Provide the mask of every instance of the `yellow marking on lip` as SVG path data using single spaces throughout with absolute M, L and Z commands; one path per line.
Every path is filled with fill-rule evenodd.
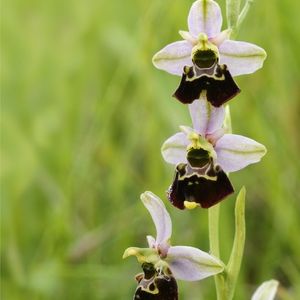
M 185 201 L 184 202 L 184 207 L 190 210 L 195 209 L 195 208 L 200 206 L 201 205 L 195 202 Z

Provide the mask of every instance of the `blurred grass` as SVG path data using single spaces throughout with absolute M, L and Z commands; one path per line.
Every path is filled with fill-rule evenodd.
M 165 199 L 164 194 L 173 176 L 173 170 L 163 162 L 159 150 L 163 141 L 178 129 L 178 125 L 190 123 L 187 110 L 170 97 L 178 82 L 177 78 L 154 69 L 151 63 L 151 56 L 166 44 L 179 38 L 177 31 L 186 28 L 186 18 L 191 1 L 150 1 L 134 0 L 122 2 L 116 0 L 62 1 L 12 0 L 2 2 L 1 22 L 2 70 L 1 141 L 1 271 L 2 299 L 131 299 L 135 286 L 133 276 L 141 270 L 134 259 L 121 260 L 123 250 L 129 246 L 146 244 L 145 235 L 155 231 L 148 214 L 139 201 L 140 192 L 151 190 Z M 247 188 L 247 234 L 246 249 L 236 299 L 248 299 L 257 285 L 262 281 L 274 277 L 282 282 L 281 299 L 300 299 L 300 233 L 299 158 L 300 74 L 299 3 L 293 0 L 281 1 L 255 1 L 237 39 L 253 42 L 266 49 L 268 57 L 263 69 L 252 75 L 236 78 L 243 92 L 231 102 L 234 131 L 264 143 L 269 151 L 263 161 L 231 176 L 237 191 L 244 184 Z M 208 251 L 207 213 L 204 209 L 181 213 L 166 203 L 171 214 L 174 226 L 173 243 L 197 246 Z M 222 259 L 228 260 L 233 234 L 233 218 L 234 196 L 222 203 L 221 233 Z M 214 299 L 213 279 L 208 279 L 199 283 L 179 282 L 182 299 Z M 224 7 L 224 0 L 219 4 Z

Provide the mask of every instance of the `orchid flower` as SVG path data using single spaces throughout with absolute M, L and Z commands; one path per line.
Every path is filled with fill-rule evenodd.
M 182 132 L 177 133 L 166 140 L 162 147 L 162 154 L 165 161 L 176 166 L 174 181 L 170 187 L 168 193 L 168 197 L 172 204 L 180 209 L 189 208 L 193 208 L 200 205 L 205 208 L 211 207 L 233 192 L 233 188 L 226 173 L 238 171 L 250 164 L 258 162 L 266 154 L 266 148 L 261 144 L 253 140 L 243 136 L 225 133 L 225 128 L 222 127 L 225 116 L 225 110 L 223 106 L 218 108 L 211 106 L 206 100 L 204 96 L 189 105 L 193 128 L 181 126 Z
M 162 200 L 150 192 L 146 192 L 141 195 L 141 199 L 144 205 L 149 212 L 152 218 L 156 228 L 156 238 L 147 235 L 148 248 L 143 248 L 131 247 L 125 250 L 123 258 L 134 255 L 142 265 L 144 273 L 136 276 L 139 284 L 135 294 L 140 296 L 135 299 L 144 299 L 140 295 L 149 294 L 158 296 L 154 299 L 178 299 L 174 297 L 172 298 L 163 297 L 164 294 L 168 296 L 168 291 L 174 295 L 177 288 L 175 279 L 179 279 L 189 281 L 193 281 L 200 280 L 219 273 L 224 270 L 224 265 L 219 259 L 212 256 L 205 252 L 193 247 L 183 246 L 171 246 L 170 241 L 172 230 L 172 225 L 170 216 L 167 211 Z
M 222 22 L 222 16 L 220 7 L 214 0 L 197 0 L 192 5 L 188 17 L 188 27 L 189 31 L 178 31 L 183 40 L 171 43 L 154 55 L 153 59 L 153 63 L 157 68 L 182 77 L 180 85 L 174 95 L 177 99 L 184 103 L 191 103 L 196 99 L 198 99 L 202 91 L 206 91 L 208 101 L 215 106 L 220 106 L 233 97 L 240 91 L 233 80 L 231 76 L 235 76 L 252 73 L 261 68 L 266 57 L 266 53 L 262 48 L 250 43 L 230 40 L 231 29 L 228 29 L 221 32 Z
M 279 282 L 276 280 L 270 280 L 262 283 L 257 289 L 253 295 L 251 299 L 252 300 L 272 300 L 274 299 L 278 288 Z

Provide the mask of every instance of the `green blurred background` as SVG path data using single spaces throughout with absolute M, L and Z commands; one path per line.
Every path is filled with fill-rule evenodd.
M 173 168 L 162 160 L 159 150 L 163 141 L 178 130 L 178 125 L 191 123 L 187 109 L 170 97 L 180 78 L 155 69 L 151 62 L 152 55 L 166 44 L 179 39 L 178 30 L 187 28 L 186 20 L 191 1 L 177 0 L 83 1 L 53 0 L 12 0 L 2 1 L 1 34 L 2 45 L 1 166 L 1 261 L 2 299 L 108 299 L 131 299 L 135 288 L 134 275 L 141 270 L 134 257 L 122 261 L 122 252 L 129 246 L 146 246 L 145 236 L 155 232 L 151 219 L 139 200 L 140 192 L 151 190 L 166 200 L 165 191 L 173 178 Z M 255 43 L 266 49 L 268 56 L 263 69 L 254 74 L 236 78 L 243 92 L 231 102 L 234 132 L 253 138 L 267 146 L 268 154 L 260 163 L 230 175 L 237 191 L 245 184 L 247 191 L 247 239 L 244 259 L 235 299 L 248 299 L 256 287 L 264 280 L 275 278 L 281 281 L 280 299 L 300 299 L 300 195 L 299 135 L 300 113 L 300 75 L 299 2 L 294 0 L 255 1 L 237 39 Z M 173 221 L 173 244 L 192 245 L 208 251 L 207 211 L 199 209 L 181 212 L 165 202 Z M 227 261 L 231 249 L 234 226 L 233 214 L 235 194 L 222 203 L 221 220 L 221 251 L 223 260 Z M 215 299 L 213 278 L 194 283 L 179 282 L 181 299 Z M 220 5 L 224 8 L 225 0 L 219 0 Z

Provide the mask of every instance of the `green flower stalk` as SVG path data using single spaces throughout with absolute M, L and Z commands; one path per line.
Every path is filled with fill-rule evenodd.
M 266 148 L 261 144 L 249 138 L 231 133 L 231 120 L 229 106 L 224 104 L 241 92 L 233 77 L 252 73 L 261 68 L 266 57 L 266 52 L 261 48 L 251 43 L 231 40 L 236 34 L 248 11 L 252 0 L 247 0 L 243 9 L 240 12 L 241 0 L 226 0 L 228 28 L 222 31 L 222 14 L 219 5 L 214 0 L 197 0 L 192 4 L 188 16 L 188 31 L 178 31 L 183 40 L 174 42 L 166 46 L 154 55 L 153 63 L 157 68 L 181 77 L 180 83 L 173 96 L 183 104 L 188 104 L 193 127 L 180 126 L 181 132 L 176 133 L 165 141 L 161 149 L 163 158 L 175 167 L 174 179 L 167 192 L 168 199 L 176 207 L 180 209 L 208 208 L 210 254 L 192 247 L 171 245 L 170 241 L 172 230 L 171 219 L 162 201 L 150 191 L 141 195 L 141 199 L 153 219 L 157 233 L 157 237 L 147 236 L 148 248 L 129 247 L 122 257 L 135 256 L 144 271 L 136 277 L 138 285 L 133 299 L 155 299 L 178 300 L 177 279 L 189 281 L 199 280 L 214 275 L 216 290 L 218 300 L 232 300 L 233 298 L 243 256 L 246 232 L 245 219 L 245 206 L 246 188 L 242 188 L 237 197 L 235 207 L 235 235 L 230 257 L 226 266 L 220 259 L 219 223 L 220 207 L 219 202 L 235 191 L 229 179 L 229 173 L 238 171 L 251 164 L 259 162 L 266 152 Z M 278 284 L 275 280 L 263 283 L 254 294 L 251 300 L 273 300 Z

